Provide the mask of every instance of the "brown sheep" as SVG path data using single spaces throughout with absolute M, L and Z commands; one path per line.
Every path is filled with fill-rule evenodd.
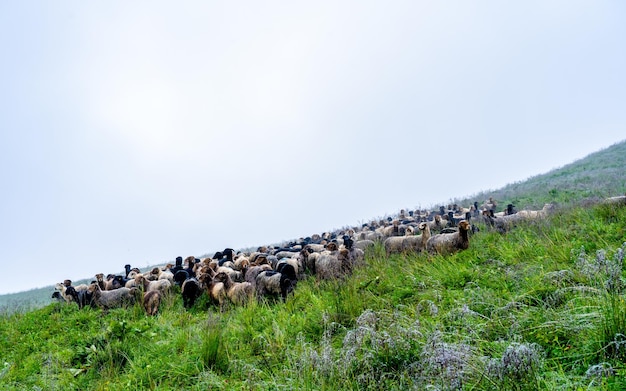
M 147 316 L 153 316 L 157 314 L 160 304 L 162 295 L 160 291 L 156 290 L 152 290 L 154 291 L 145 292 L 143 296 L 143 306 Z
M 405 237 L 402 243 L 402 252 L 420 252 L 426 250 L 426 244 L 431 235 L 429 224 L 425 222 L 421 222 L 419 226 L 419 230 L 422 231 L 420 235 L 409 236 Z
M 210 300 L 213 304 L 218 305 L 221 311 L 223 311 L 225 302 L 227 298 L 226 293 L 223 282 L 219 282 L 215 280 L 212 273 L 204 273 L 199 276 L 198 279 L 205 289 L 208 295 Z
M 225 272 L 219 272 L 214 276 L 214 281 L 223 283 L 224 289 L 229 300 L 231 302 L 236 305 L 243 305 L 247 303 L 255 297 L 255 293 L 254 288 L 250 282 L 235 282 L 231 279 L 230 275 Z
M 155 290 L 157 290 L 164 294 L 168 293 L 172 285 L 167 279 L 161 280 L 149 281 L 146 277 L 142 275 L 137 275 L 135 279 L 136 286 L 144 292 L 149 292 Z

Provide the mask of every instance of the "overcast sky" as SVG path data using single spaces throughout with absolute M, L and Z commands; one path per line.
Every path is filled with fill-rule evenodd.
M 124 264 L 141 267 L 173 261 L 176 256 L 201 256 L 228 247 L 237 249 L 274 243 L 365 222 L 407 208 L 427 207 L 525 179 L 562 166 L 626 139 L 626 3 L 622 1 L 330 1 L 101 1 L 0 1 L 0 220 L 0 254 L 4 271 L 0 275 L 0 294 L 47 286 L 68 278 L 74 280 L 123 271 Z

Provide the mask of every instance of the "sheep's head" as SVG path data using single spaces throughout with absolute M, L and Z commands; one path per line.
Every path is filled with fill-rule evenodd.
M 214 281 L 219 282 L 223 282 L 227 281 L 229 277 L 227 273 L 225 272 L 218 272 L 213 278 Z
M 269 264 L 269 262 L 266 254 L 258 254 L 255 258 L 253 263 L 256 265 Z
M 72 285 L 72 281 L 68 279 L 66 279 L 65 281 L 64 279 L 63 285 L 66 287 L 68 287 Z
M 461 220 L 458 225 L 459 229 L 465 231 L 469 231 L 471 227 L 469 222 L 465 220 Z
M 55 289 L 59 291 L 63 291 L 65 287 L 62 283 L 56 283 L 55 285 Z
M 338 250 L 338 247 L 336 242 L 331 242 L 326 245 L 326 249 L 330 251 L 334 251 Z
M 97 283 L 98 282 L 104 282 L 104 275 L 103 273 L 99 273 L 95 275 Z
M 420 231 L 424 231 L 428 226 L 429 225 L 425 222 L 421 222 L 423 223 L 420 223 L 418 228 L 419 228 Z

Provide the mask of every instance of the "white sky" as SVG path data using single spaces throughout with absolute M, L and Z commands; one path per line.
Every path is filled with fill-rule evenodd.
M 90 278 L 97 273 L 120 273 L 126 263 L 139 267 L 170 262 L 177 256 L 202 255 L 226 248 L 254 247 L 357 224 L 407 208 L 426 207 L 523 180 L 569 163 L 626 138 L 626 2 L 620 1 L 330 1 L 103 1 L 0 1 L 0 256 L 5 269 L 0 275 L 0 294 L 51 285 L 64 279 Z

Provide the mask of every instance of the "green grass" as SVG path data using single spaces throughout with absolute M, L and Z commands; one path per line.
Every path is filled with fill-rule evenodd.
M 98 390 L 121 389 L 153 390 L 260 389 L 353 390 L 457 389 L 472 390 L 617 390 L 626 387 L 626 305 L 624 301 L 623 268 L 626 208 L 569 206 L 544 221 L 519 226 L 505 235 L 484 229 L 471 237 L 470 249 L 450 256 L 396 255 L 387 258 L 380 244 L 367 256 L 367 266 L 357 269 L 351 277 L 341 282 L 317 282 L 313 277 L 299 283 L 294 295 L 285 302 L 256 302 L 244 307 L 230 307 L 222 313 L 203 297 L 191 310 L 184 310 L 179 291 L 164 302 L 158 316 L 147 318 L 140 306 L 104 312 L 56 303 L 38 309 L 0 315 L 0 390 Z

